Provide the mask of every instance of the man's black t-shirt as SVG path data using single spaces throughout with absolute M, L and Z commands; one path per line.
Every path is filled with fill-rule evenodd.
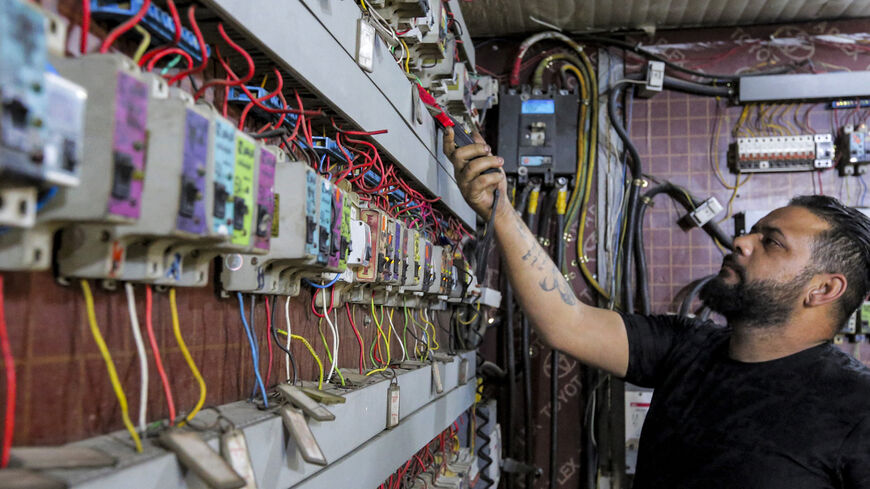
M 870 488 L 870 371 L 853 358 L 826 343 L 777 360 L 757 363 L 742 363 L 728 357 L 728 342 L 732 330 L 675 316 L 624 316 L 629 342 L 629 364 L 626 380 L 636 385 L 655 388 L 653 399 L 642 430 L 634 488 L 700 489 L 727 488 L 753 489 Z

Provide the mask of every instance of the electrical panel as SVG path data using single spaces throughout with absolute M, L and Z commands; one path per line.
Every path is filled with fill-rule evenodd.
M 784 136 L 742 137 L 732 144 L 729 150 L 729 165 L 732 172 L 739 173 L 761 173 L 807 171 L 822 170 L 832 168 L 835 155 L 834 143 L 832 134 L 824 134 Z
M 838 166 L 841 175 L 845 176 L 854 175 L 863 175 L 866 171 L 866 165 L 870 164 L 870 131 L 865 124 L 855 125 L 849 124 L 842 128 L 839 140 L 840 149 L 838 162 Z
M 546 183 L 552 183 L 557 176 L 571 176 L 576 172 L 579 93 L 562 90 L 534 90 L 527 86 L 517 89 L 502 90 L 499 96 L 498 155 L 505 159 L 504 170 L 509 174 L 517 174 L 522 182 L 535 175 L 544 177 Z

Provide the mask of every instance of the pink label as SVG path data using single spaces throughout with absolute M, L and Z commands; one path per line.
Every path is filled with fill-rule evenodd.
M 271 152 L 261 149 L 260 154 L 260 168 L 258 184 L 255 243 L 255 248 L 266 250 L 270 249 L 270 241 L 272 222 L 272 216 L 274 209 L 274 176 L 275 172 L 276 156 Z
M 119 73 L 117 82 L 111 177 L 112 181 L 108 203 L 108 213 L 138 220 L 140 212 L 145 166 L 145 153 L 147 144 L 146 127 L 147 122 L 148 90 L 147 84 L 126 73 Z

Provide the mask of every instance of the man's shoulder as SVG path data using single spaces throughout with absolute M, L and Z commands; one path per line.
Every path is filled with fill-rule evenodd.
M 853 356 L 846 353 L 833 345 L 827 345 L 821 358 L 825 367 L 821 373 L 836 377 L 840 380 L 863 386 L 870 391 L 870 369 L 858 359 Z

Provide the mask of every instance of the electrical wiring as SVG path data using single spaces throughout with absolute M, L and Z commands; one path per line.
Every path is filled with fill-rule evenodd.
M 389 368 L 391 359 L 390 352 L 390 336 L 385 336 L 381 326 L 381 321 L 377 317 L 374 306 L 373 295 L 371 301 L 372 315 L 374 320 L 376 324 L 379 335 L 379 338 L 384 336 L 385 340 L 385 350 L 386 348 L 387 359 L 383 366 L 377 368 L 370 371 L 365 374 L 367 376 L 371 375 L 375 373 L 382 372 Z
M 0 276 L 0 348 L 3 358 L 6 390 L 5 399 L 4 426 L 2 442 L 0 449 L 0 468 L 6 468 L 9 462 L 15 423 L 15 411 L 17 388 L 17 379 L 15 370 L 14 359 L 11 348 L 5 314 L 5 305 L 4 301 L 5 295 L 3 276 Z
M 142 40 L 134 53 L 133 57 L 133 61 L 138 64 L 139 61 L 147 49 L 151 42 L 151 36 L 149 32 L 145 29 L 139 25 L 136 25 L 135 28 L 138 33 L 142 36 Z
M 185 51 L 179 48 L 171 47 L 173 48 L 167 48 L 151 58 L 148 62 L 146 68 L 147 71 L 153 71 L 156 65 L 156 63 L 166 56 L 174 54 L 183 58 L 187 62 L 188 66 L 192 66 L 193 62 L 192 57 Z
M 363 340 L 358 330 L 351 312 L 350 304 L 347 301 L 345 304 L 346 308 L 347 316 L 353 330 L 358 340 L 360 348 L 359 361 L 359 374 L 363 374 L 365 367 L 364 353 L 365 349 Z
M 231 39 L 226 33 L 222 23 L 218 23 L 218 31 L 226 42 L 243 57 L 246 63 L 248 71 L 244 78 L 239 78 L 235 73 L 230 70 L 228 65 L 221 56 L 219 47 L 215 45 L 215 53 L 218 60 L 228 75 L 226 79 L 212 79 L 204 83 L 194 94 L 194 99 L 199 100 L 208 88 L 215 86 L 222 86 L 226 87 L 235 86 L 242 86 L 253 78 L 255 69 L 253 60 L 247 52 Z
M 393 315 L 395 311 L 395 308 L 392 308 L 387 316 L 388 317 L 389 325 L 388 331 L 392 331 L 402 349 L 402 360 L 403 362 L 407 360 L 407 352 L 405 344 L 400 336 L 399 336 L 397 328 L 395 328 L 393 321 Z
M 335 277 L 327 283 L 323 284 L 317 284 L 312 282 L 306 278 L 303 278 L 303 280 L 306 284 L 318 289 L 326 289 L 331 287 L 338 281 L 342 274 L 337 272 Z
M 173 426 L 175 421 L 176 413 L 172 392 L 168 377 L 163 365 L 159 349 L 153 329 L 152 312 L 153 301 L 152 296 L 152 289 L 150 284 L 146 284 L 146 330 L 154 357 L 155 362 L 164 392 L 167 404 L 169 419 L 169 425 Z
M 273 349 L 272 342 L 267 339 L 268 357 L 267 369 L 267 373 L 265 381 L 265 385 L 268 386 L 270 385 L 271 376 L 272 372 L 272 365 L 274 360 L 273 353 Z M 271 333 L 273 331 L 272 322 L 272 310 L 271 310 L 269 298 L 268 297 L 264 300 L 267 319 L 267 332 Z
M 174 287 L 169 289 L 169 299 L 172 322 L 173 331 L 180 350 L 192 373 L 199 387 L 200 391 L 199 399 L 193 409 L 186 415 L 185 420 L 178 426 L 182 426 L 187 422 L 191 421 L 198 413 L 204 404 L 207 392 L 205 382 L 191 355 L 187 346 L 183 339 L 180 328 L 176 296 L 176 290 Z
M 79 281 L 85 300 L 88 320 L 93 338 L 104 360 L 111 384 L 116 395 L 121 412 L 123 423 L 130 434 L 135 445 L 136 451 L 141 453 L 143 450 L 140 438 L 129 416 L 128 410 L 127 399 L 122 388 L 113 360 L 97 324 L 94 302 L 89 283 L 83 279 Z
M 196 5 L 191 5 L 188 10 L 188 18 L 198 43 L 200 49 L 201 63 L 195 67 L 189 67 L 189 69 L 182 71 L 169 79 L 167 83 L 171 86 L 188 76 L 204 71 L 208 63 L 208 51 L 201 31 L 195 17 Z
M 114 43 L 119 37 L 139 23 L 146 13 L 151 4 L 151 0 L 143 0 L 142 5 L 135 15 L 109 32 L 100 47 L 99 52 L 102 54 L 106 54 Z
M 290 351 L 290 344 L 292 338 L 290 316 L 289 312 L 290 306 L 290 301 L 291 297 L 287 295 L 285 302 L 285 319 L 287 331 L 285 335 L 286 337 L 285 350 L 284 348 L 287 360 L 285 364 L 286 370 L 286 376 L 289 382 L 290 376 L 290 365 L 292 362 L 293 368 L 293 384 L 296 384 L 298 380 L 298 370 L 296 367 L 295 359 L 293 355 Z M 277 342 L 277 335 L 276 340 Z
M 255 343 L 253 338 L 251 329 L 247 321 L 244 310 L 245 306 L 242 294 L 237 291 L 237 296 L 239 304 L 241 317 L 246 334 L 248 338 L 252 354 L 253 367 L 256 379 L 256 385 L 260 390 L 265 406 L 268 407 L 268 399 L 258 366 L 258 357 L 256 351 Z
M 134 290 L 133 285 L 129 282 L 124 284 L 126 295 L 131 328 L 139 359 L 140 381 L 140 399 L 138 415 L 138 423 L 140 433 L 144 434 L 146 430 L 148 392 L 149 376 L 148 361 L 141 332 L 136 309 Z
M 319 370 L 319 374 L 318 389 L 322 391 L 322 386 L 324 378 L 324 372 L 323 365 L 321 360 L 314 350 L 310 344 L 304 337 L 294 334 L 288 334 L 288 332 L 280 329 L 277 329 L 279 333 L 289 336 L 298 341 L 302 342 L 314 359 L 317 365 Z
M 404 325 L 403 330 L 403 338 L 407 346 L 408 319 L 408 312 L 407 305 L 403 304 Z M 414 339 L 414 347 L 413 352 L 415 361 L 419 359 L 417 352 L 418 340 L 412 329 L 412 336 Z
M 91 10 L 90 6 L 91 0 L 82 0 L 81 3 L 82 16 L 81 21 L 80 46 L 80 55 L 84 55 L 88 53 L 87 45 L 90 32 Z
M 170 44 L 157 47 L 145 53 L 139 63 L 139 67 L 143 66 L 150 58 L 166 48 L 177 46 L 180 41 L 182 34 L 182 27 L 179 14 L 175 4 L 173 0 L 167 0 L 167 5 L 173 22 L 174 30 L 173 38 Z
M 428 315 L 428 310 L 421 307 L 418 311 L 420 318 L 427 326 L 432 328 L 431 337 L 431 342 L 434 343 L 434 348 L 431 349 L 434 351 L 440 350 L 440 345 L 437 339 L 437 331 L 435 325 L 429 320 Z
M 333 336 L 333 346 L 331 354 L 327 346 L 327 353 L 329 356 L 331 363 L 329 373 L 327 377 L 327 383 L 331 380 L 333 374 L 337 372 L 343 386 L 346 384 L 343 376 L 339 369 L 337 369 L 338 356 L 340 345 L 340 341 L 337 329 L 334 323 L 329 316 L 329 312 L 324 301 L 323 306 L 323 315 L 329 326 Z M 330 289 L 330 311 L 332 308 L 332 304 L 334 289 Z M 326 346 L 326 341 L 324 337 L 324 346 Z M 321 336 L 323 339 L 323 334 L 321 330 Z

